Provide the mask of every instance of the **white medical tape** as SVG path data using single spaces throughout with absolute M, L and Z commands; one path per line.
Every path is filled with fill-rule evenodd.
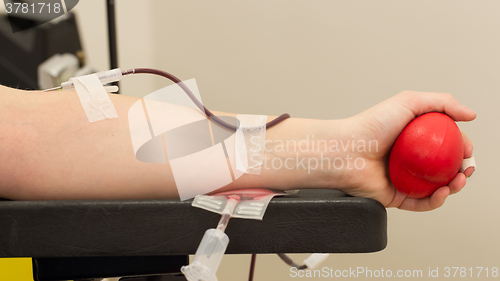
M 69 79 L 73 82 L 78 96 L 85 112 L 88 118 L 89 122 L 95 122 L 108 118 L 118 118 L 116 110 L 104 87 L 96 74 L 92 74 Z
M 469 158 L 463 160 L 460 170 L 460 172 L 464 172 L 467 168 L 472 167 L 473 167 L 475 171 L 476 167 L 475 158 L 473 156 Z
M 245 173 L 259 175 L 261 171 L 261 165 L 263 164 L 264 156 L 264 149 L 266 133 L 266 126 L 267 116 L 263 115 L 249 115 L 237 114 L 236 118 L 239 120 L 239 126 L 236 132 L 235 141 L 236 169 Z

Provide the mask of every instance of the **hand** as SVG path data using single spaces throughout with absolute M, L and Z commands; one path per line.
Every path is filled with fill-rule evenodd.
M 378 151 L 364 152 L 359 152 L 357 156 L 365 159 L 366 166 L 360 170 L 353 170 L 348 177 L 348 188 L 344 191 L 351 195 L 372 198 L 377 200 L 387 207 L 396 207 L 402 209 L 414 211 L 426 211 L 436 209 L 443 204 L 448 195 L 459 192 L 466 185 L 466 178 L 472 174 L 473 170 L 471 167 L 462 173 L 458 173 L 448 185 L 438 188 L 430 197 L 419 199 L 409 198 L 395 189 L 389 178 L 388 164 L 389 154 L 392 146 L 400 133 L 407 124 L 416 117 L 428 112 L 444 112 L 456 121 L 473 121 L 477 114 L 472 110 L 462 105 L 450 94 L 423 92 L 405 91 L 347 120 L 355 139 L 378 140 Z M 464 158 L 471 158 L 473 146 L 471 140 L 462 132 L 464 144 Z

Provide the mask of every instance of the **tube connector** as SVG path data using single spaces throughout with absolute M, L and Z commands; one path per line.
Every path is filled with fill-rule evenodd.
M 122 73 L 121 69 L 118 68 L 116 69 L 95 73 L 103 85 L 105 85 L 109 83 L 120 81 L 122 78 Z M 62 90 L 70 90 L 74 89 L 74 85 L 71 79 L 69 81 L 61 83 L 61 86 Z
M 305 258 L 304 263 L 307 267 L 308 268 L 313 269 L 315 268 L 321 263 L 328 258 L 329 254 L 327 254 L 315 253 L 311 255 L 306 259 Z
M 196 253 L 192 263 L 186 266 L 181 267 L 181 271 L 185 276 L 188 281 L 217 281 L 216 273 L 229 242 L 229 238 L 222 230 L 216 229 L 208 229 L 205 233 Z

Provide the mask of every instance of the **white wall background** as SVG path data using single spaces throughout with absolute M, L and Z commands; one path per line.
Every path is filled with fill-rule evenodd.
M 166 70 L 183 79 L 196 78 L 205 105 L 210 109 L 233 112 L 275 115 L 287 112 L 296 117 L 328 119 L 343 118 L 356 114 L 403 90 L 450 92 L 460 101 L 475 110 L 479 116 L 474 122 L 459 125 L 475 143 L 474 153 L 479 167 L 463 191 L 450 197 L 441 209 L 425 213 L 414 213 L 392 209 L 388 210 L 388 247 L 382 252 L 370 254 L 344 254 L 331 256 L 323 265 L 337 269 L 362 266 L 371 269 L 397 270 L 439 268 L 441 275 L 445 267 L 491 267 L 500 267 L 500 213 L 499 209 L 500 189 L 498 181 L 500 98 L 500 1 L 492 0 L 404 0 L 309 0 L 275 0 L 205 1 L 119 0 L 117 4 L 119 63 L 122 68 L 151 67 Z M 108 56 L 104 1 L 86 0 L 78 4 L 76 11 L 88 60 L 97 70 L 108 69 Z M 258 255 L 255 280 L 292 280 L 287 267 L 275 255 Z M 167 84 L 161 77 L 138 76 L 123 79 L 122 94 L 143 96 Z M 219 280 L 247 280 L 250 256 L 231 256 L 224 259 L 219 270 Z M 297 255 L 294 259 L 303 260 L 306 255 Z M 484 277 L 471 280 L 494 280 Z

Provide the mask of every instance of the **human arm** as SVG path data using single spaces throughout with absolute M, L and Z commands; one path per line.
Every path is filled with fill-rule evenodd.
M 19 200 L 78 199 L 173 198 L 178 195 L 170 164 L 154 164 L 141 162 L 136 159 L 132 146 L 128 122 L 128 110 L 139 98 L 116 95 L 109 95 L 117 111 L 119 118 L 89 123 L 75 92 L 53 92 L 21 91 L 2 87 L 0 97 L 0 127 L 3 132 L 0 142 L 2 148 L 0 154 L 0 197 Z M 312 175 L 301 169 L 292 170 L 282 169 L 262 169 L 261 176 L 245 175 L 220 190 L 247 188 L 272 188 L 281 190 L 311 187 L 338 187 L 342 185 L 340 180 L 334 184 L 325 182 L 323 172 L 316 172 Z M 267 140 L 301 140 L 303 135 L 330 131 L 325 128 L 336 121 L 329 121 L 292 118 L 267 131 Z M 232 115 L 222 113 L 218 115 Z
M 178 196 L 173 176 L 169 164 L 153 164 L 140 162 L 135 157 L 131 143 L 127 117 L 128 108 L 139 99 L 125 96 L 110 95 L 120 117 L 89 124 L 75 92 L 55 92 L 51 93 L 29 92 L 0 87 L 0 127 L 4 133 L 0 138 L 0 179 L 0 197 L 28 200 L 49 199 L 76 199 L 173 198 Z M 418 115 L 431 111 L 445 112 L 457 121 L 469 121 L 475 118 L 475 113 L 463 107 L 448 94 L 404 92 L 354 117 L 341 120 L 319 120 L 291 118 L 268 130 L 266 137 L 266 159 L 260 175 L 245 175 L 221 189 L 260 188 L 288 189 L 311 188 L 332 188 L 341 190 L 352 195 L 376 199 L 386 206 L 419 211 L 434 209 L 442 205 L 448 194 L 458 192 L 465 184 L 465 176 L 461 173 L 446 187 L 439 188 L 431 197 L 417 200 L 406 198 L 394 189 L 387 174 L 387 158 L 390 148 L 405 125 Z M 349 153 L 348 141 L 354 139 L 378 140 L 379 148 L 376 153 Z M 313 147 L 319 140 L 330 141 L 344 142 L 347 149 L 325 150 Z M 323 159 L 343 159 L 347 162 L 340 168 L 316 165 Z M 349 169 L 348 162 L 358 158 L 364 159 L 366 164 L 362 169 Z M 304 144 L 303 149 L 278 149 L 280 143 Z M 472 154 L 472 144 L 464 134 L 465 159 Z M 290 158 L 296 160 L 286 162 Z

